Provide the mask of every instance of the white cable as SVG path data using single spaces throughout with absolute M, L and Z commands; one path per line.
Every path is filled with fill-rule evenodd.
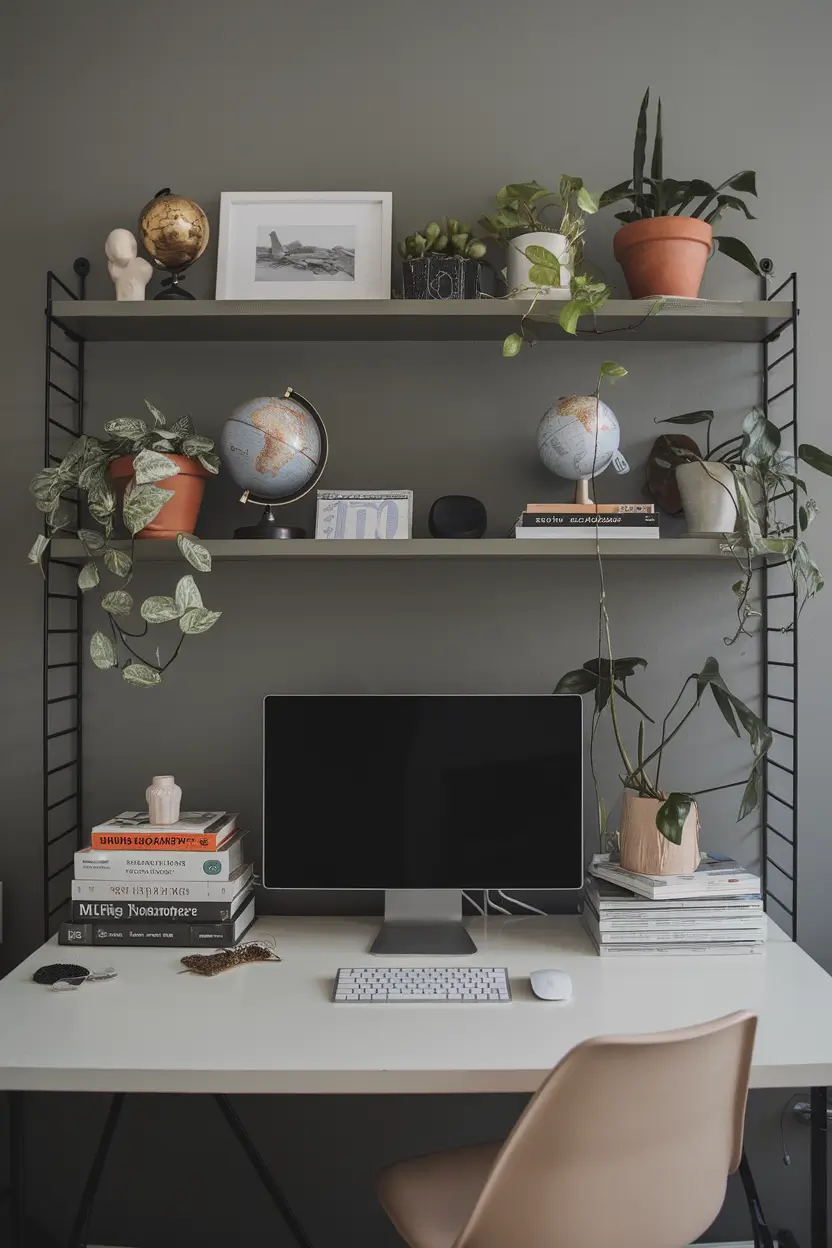
M 462 896 L 477 912 L 481 916 L 485 917 L 485 910 L 467 893 L 463 890 Z
M 491 890 L 485 890 L 484 894 L 487 906 L 489 906 L 498 913 L 510 917 L 512 912 L 495 902 L 491 897 Z
M 515 904 L 525 910 L 542 917 L 548 917 L 545 911 L 526 903 L 515 897 L 510 896 L 500 889 L 497 892 L 500 897 L 505 900 Z

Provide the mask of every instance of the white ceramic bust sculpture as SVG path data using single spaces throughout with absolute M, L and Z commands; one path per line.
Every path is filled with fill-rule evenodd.
M 108 259 L 108 271 L 115 285 L 117 301 L 143 301 L 145 297 L 145 289 L 153 273 L 152 265 L 145 259 L 138 257 L 138 248 L 136 238 L 128 229 L 118 228 L 111 231 L 105 242 L 105 252 Z

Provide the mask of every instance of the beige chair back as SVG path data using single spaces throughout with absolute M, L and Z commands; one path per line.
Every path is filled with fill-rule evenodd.
M 562 1248 L 575 1245 L 622 1248 L 676 1248 L 697 1238 L 713 1222 L 724 1200 L 727 1178 L 740 1163 L 747 1088 L 757 1019 L 748 1013 L 738 1013 L 702 1025 L 665 1034 L 591 1039 L 572 1050 L 552 1072 L 527 1107 L 501 1151 L 466 1227 L 457 1239 L 457 1248 Z

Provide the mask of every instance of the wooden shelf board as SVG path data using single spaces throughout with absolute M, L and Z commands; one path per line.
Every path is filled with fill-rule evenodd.
M 529 301 L 484 299 L 465 301 L 346 300 L 221 301 L 217 300 L 124 302 L 100 300 L 80 301 L 65 300 L 52 303 L 53 316 L 66 328 L 89 341 L 435 341 L 440 340 L 499 341 L 516 329 L 520 317 L 529 309 Z M 745 342 L 759 342 L 793 315 L 793 305 L 788 301 L 702 302 L 680 307 L 668 307 L 650 317 L 643 301 L 611 300 L 597 314 L 597 325 L 611 340 Z M 544 340 L 568 340 L 556 321 L 560 303 L 539 301 L 533 315 L 537 335 Z M 593 341 L 593 333 L 581 331 L 577 340 Z M 588 330 L 592 322 L 585 317 L 581 324 Z

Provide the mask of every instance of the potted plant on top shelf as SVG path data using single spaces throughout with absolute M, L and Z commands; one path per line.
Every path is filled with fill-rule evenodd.
M 482 260 L 486 252 L 486 243 L 472 235 L 470 225 L 444 216 L 440 222 L 429 222 L 419 233 L 408 236 L 397 244 L 402 263 L 403 295 L 405 299 L 416 300 L 476 299 L 481 293 Z
M 615 215 L 623 224 L 614 237 L 614 255 L 623 268 L 632 298 L 658 296 L 697 297 L 706 263 L 714 247 L 756 275 L 761 272 L 749 247 L 737 237 L 713 234 L 713 227 L 728 209 L 739 211 L 748 219 L 754 218 L 741 194 L 756 195 L 756 174 L 750 170 L 742 171 L 716 186 L 701 179 L 678 180 L 664 177 L 661 99 L 658 103 L 655 135 L 649 174 L 645 174 L 649 87 L 640 106 L 635 136 L 632 177 L 607 190 L 600 198 L 601 208 L 628 200 L 632 207 Z
M 39 510 L 44 514 L 47 532 L 36 539 L 28 555 L 31 563 L 41 565 L 52 536 L 66 531 L 77 535 L 88 558 L 78 573 L 78 588 L 85 593 L 98 587 L 109 631 L 93 633 L 89 651 L 97 668 L 120 670 L 125 682 L 149 688 L 161 683 L 162 675 L 178 655 L 185 636 L 207 632 L 222 614 L 205 608 L 193 575 L 183 576 L 176 585 L 175 596 L 150 596 L 141 603 L 139 632 L 128 627 L 135 603 L 127 588 L 133 576 L 134 554 L 113 543 L 112 538 L 119 501 L 125 527 L 133 539 L 176 539 L 180 553 L 195 570 L 207 573 L 211 568 L 211 553 L 192 537 L 207 477 L 218 473 L 220 462 L 211 439 L 197 434 L 189 416 L 168 427 L 162 413 L 147 402 L 153 425 L 137 418 L 117 418 L 105 424 L 106 439 L 84 434 L 74 441 L 60 462 L 38 471 L 29 486 Z M 135 642 L 148 636 L 149 626 L 176 621 L 180 632 L 171 656 L 163 661 L 157 646 L 150 658 L 138 652 Z M 84 527 L 80 522 L 80 505 L 83 500 L 96 527 Z M 102 585 L 102 572 L 116 578 L 112 589 Z

